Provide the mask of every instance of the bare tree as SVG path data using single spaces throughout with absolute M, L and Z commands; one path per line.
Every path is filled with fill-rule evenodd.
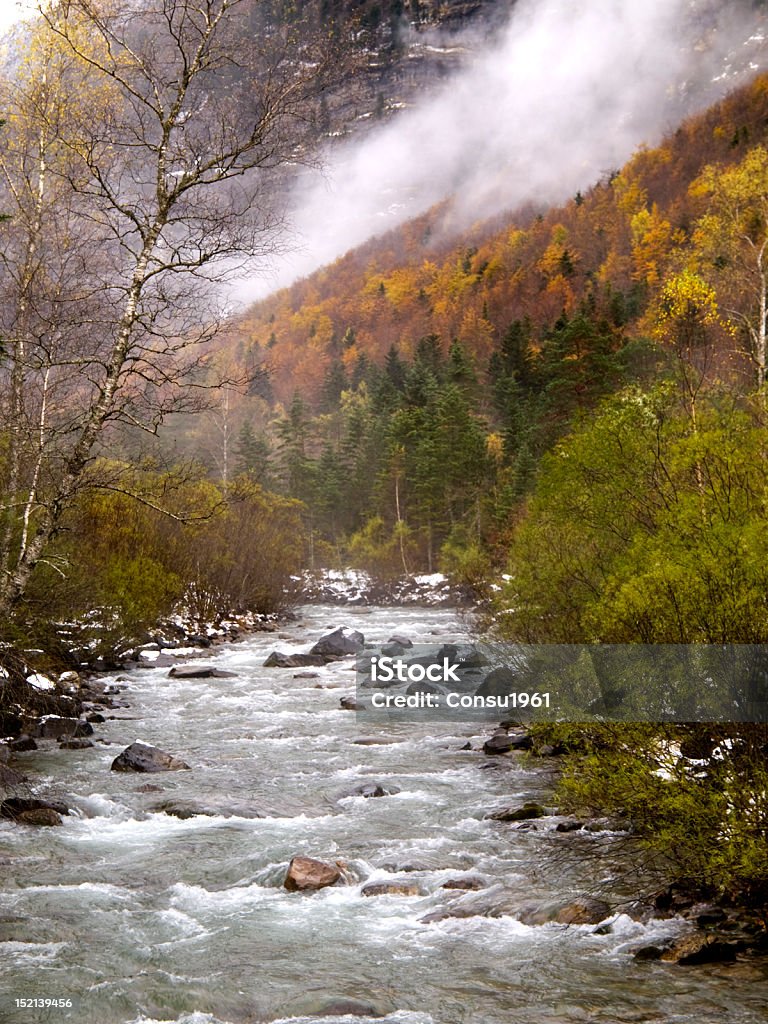
M 1 369 L 6 389 L 5 529 L 1 548 L 0 615 L 7 615 L 22 600 L 35 567 L 43 560 L 74 499 L 86 487 L 97 485 L 98 456 L 110 425 L 119 422 L 154 434 L 167 412 L 195 408 L 206 379 L 205 356 L 221 321 L 215 310 L 216 283 L 246 265 L 274 254 L 282 219 L 276 200 L 282 168 L 311 159 L 312 117 L 318 100 L 341 71 L 337 53 L 274 27 L 256 40 L 248 35 L 250 7 L 244 0 L 63 0 L 42 6 L 37 48 L 30 55 L 29 88 L 10 86 L 7 97 L 15 142 L 1 169 L 12 215 L 3 265 L 7 350 Z

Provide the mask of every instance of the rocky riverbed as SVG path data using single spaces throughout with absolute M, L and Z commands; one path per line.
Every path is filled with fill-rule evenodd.
M 0 1017 L 17 1022 L 77 1021 L 83 1024 L 198 1024 L 291 1021 L 361 1022 L 376 1016 L 393 1024 L 564 1024 L 669 1021 L 679 1024 L 754 1024 L 767 1019 L 768 967 L 740 922 L 718 908 L 692 905 L 675 892 L 661 895 L 657 906 L 637 903 L 638 878 L 628 871 L 632 845 L 618 822 L 586 822 L 559 814 L 552 797 L 557 757 L 531 757 L 522 731 L 457 722 L 366 723 L 354 713 L 353 657 L 319 642 L 341 624 L 379 644 L 396 635 L 438 644 L 461 639 L 465 628 L 452 609 L 311 606 L 280 630 L 204 651 L 146 649 L 139 669 L 103 675 L 77 696 L 80 728 L 67 737 L 50 717 L 30 750 L 13 750 L 4 769 L 28 777 L 5 785 L 4 799 L 32 803 L 10 805 L 0 825 Z M 318 659 L 314 665 L 264 666 L 274 652 Z M 71 1006 L 19 1006 L 35 999 L 70 1001 Z

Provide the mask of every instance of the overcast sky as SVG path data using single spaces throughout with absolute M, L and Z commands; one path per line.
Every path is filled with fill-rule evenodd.
M 4 33 L 11 25 L 29 13 L 32 6 L 32 0 L 0 0 L 0 34 Z

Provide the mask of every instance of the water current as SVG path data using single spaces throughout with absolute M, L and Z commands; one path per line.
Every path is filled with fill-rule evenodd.
M 97 730 L 104 742 L 78 752 L 49 747 L 17 757 L 17 766 L 74 807 L 59 829 L 0 824 L 0 1020 L 21 1024 L 73 1021 L 79 1024 L 200 1024 L 290 1021 L 363 1022 L 362 1015 L 318 1017 L 327 1001 L 346 998 L 372 1005 L 388 1024 L 651 1024 L 754 1024 L 768 1020 L 768 968 L 758 961 L 713 967 L 634 962 L 630 949 L 680 926 L 667 922 L 636 923 L 620 909 L 630 894 L 618 846 L 606 832 L 560 834 L 546 817 L 535 831 L 485 819 L 487 812 L 531 799 L 552 805 L 552 762 L 482 755 L 483 726 L 450 722 L 365 726 L 338 701 L 355 687 L 351 660 L 314 670 L 317 678 L 295 678 L 297 671 L 261 667 L 270 650 L 300 651 L 337 624 L 350 625 L 379 643 L 397 632 L 426 643 L 458 639 L 466 630 L 452 610 L 414 609 L 305 607 L 279 638 L 268 633 L 216 650 L 213 661 L 237 677 L 187 680 L 168 679 L 168 667 L 135 670 L 121 683 L 127 705 Z M 521 924 L 514 914 L 517 906 L 600 890 L 617 903 L 608 927 Z M 310 894 L 286 892 L 282 884 L 289 860 L 296 854 L 345 863 L 354 881 Z M 137 738 L 186 759 L 193 770 L 149 776 L 110 772 L 111 760 Z M 165 800 L 197 801 L 223 813 L 179 819 L 156 809 Z M 396 880 L 416 884 L 422 895 L 362 896 L 364 883 Z M 374 780 L 401 792 L 377 799 L 343 795 L 355 786 Z M 441 887 L 468 874 L 485 888 L 466 893 Z M 71 999 L 72 1007 L 23 1007 L 22 999 Z M 425 922 L 427 915 L 456 907 L 478 914 Z M 264 816 L 229 815 L 235 805 Z

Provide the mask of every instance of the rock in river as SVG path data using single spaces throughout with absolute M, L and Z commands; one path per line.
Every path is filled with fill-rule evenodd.
M 320 639 L 310 650 L 310 655 L 320 656 L 326 660 L 341 658 L 358 653 L 364 648 L 364 635 L 357 631 L 349 631 L 344 627 L 339 627 Z
M 397 794 L 401 792 L 400 788 L 396 786 L 374 781 L 360 784 L 348 790 L 343 791 L 337 795 L 336 799 L 339 800 L 351 797 L 379 798 Z
M 496 755 L 508 753 L 515 750 L 527 750 L 531 748 L 532 744 L 532 740 L 528 733 L 516 733 L 510 734 L 504 729 L 498 729 L 484 744 L 483 749 L 484 753 L 491 755 Z
M 124 772 L 141 772 L 146 773 L 183 770 L 187 770 L 191 767 L 183 761 L 153 746 L 137 741 L 129 746 L 113 760 L 110 770 Z
M 290 862 L 283 886 L 290 892 L 318 890 L 335 884 L 341 877 L 341 872 L 337 866 L 311 858 L 303 856 L 295 856 Z
M 326 662 L 322 656 L 309 654 L 288 654 L 278 651 L 273 651 L 267 658 L 264 663 L 263 667 L 291 668 L 296 668 L 308 666 L 323 666 Z
M 540 818 L 546 815 L 546 811 L 540 804 L 533 802 L 527 802 L 520 807 L 508 807 L 485 815 L 486 819 L 505 822 L 514 821 L 522 821 Z
M 420 896 L 425 894 L 419 886 L 411 882 L 399 881 L 391 881 L 393 882 L 367 883 L 361 890 L 361 895 L 365 897 L 370 897 L 386 895 L 405 896 Z
M 237 678 L 237 673 L 229 671 L 218 669 L 209 665 L 177 665 L 170 669 L 168 676 L 178 679 L 234 678 Z
M 69 814 L 69 808 L 64 804 L 58 801 L 49 801 L 32 798 L 12 797 L 0 803 L 0 817 L 13 820 L 20 824 L 40 826 L 57 826 L 62 824 L 61 816 Z
M 598 924 L 612 913 L 610 905 L 602 900 L 590 897 L 579 897 L 566 902 L 550 902 L 538 904 L 529 904 L 521 907 L 518 915 L 520 921 L 524 924 L 532 926 L 541 925 L 552 922 L 568 925 Z
M 215 817 L 219 816 L 227 818 L 236 817 L 251 819 L 263 818 L 267 815 L 263 809 L 252 804 L 244 802 L 224 802 L 220 803 L 178 799 L 169 799 L 154 805 L 150 808 L 153 812 L 166 814 L 184 820 L 197 816 Z
M 50 715 L 40 719 L 37 728 L 37 735 L 42 738 L 69 738 L 89 736 L 94 732 L 93 727 L 87 721 L 74 718 Z
M 21 812 L 16 819 L 19 824 L 23 824 L 40 827 L 60 826 L 63 824 L 61 816 L 56 811 L 51 808 L 39 808 Z
M 442 884 L 441 888 L 449 890 L 472 891 L 478 891 L 485 888 L 485 884 L 482 878 L 474 876 L 463 876 L 465 877 L 451 878 Z

